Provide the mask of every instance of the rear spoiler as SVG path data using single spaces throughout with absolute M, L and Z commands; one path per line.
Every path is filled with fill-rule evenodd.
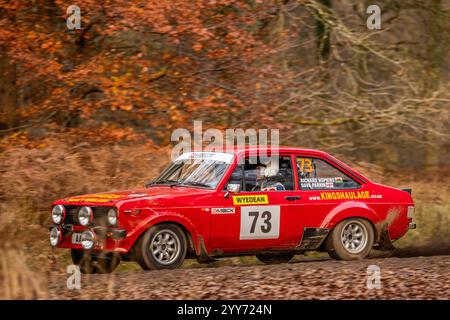
M 412 194 L 412 188 L 402 188 L 401 190 L 408 192 L 411 196 Z

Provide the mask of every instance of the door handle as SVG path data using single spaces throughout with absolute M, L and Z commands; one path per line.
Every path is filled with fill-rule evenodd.
M 289 201 L 293 201 L 301 199 L 301 197 L 299 196 L 286 196 L 285 199 Z

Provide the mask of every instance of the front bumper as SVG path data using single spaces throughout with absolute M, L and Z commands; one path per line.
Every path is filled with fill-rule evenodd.
M 99 251 L 111 251 L 123 253 L 129 252 L 131 245 L 126 237 L 127 235 L 127 230 L 108 227 L 103 227 L 99 226 L 95 227 L 85 227 L 66 225 L 62 227 L 62 240 L 56 247 L 58 248 L 83 249 L 81 243 L 73 243 L 73 234 L 82 234 L 84 231 L 91 230 L 95 235 L 94 247 L 90 250 Z
M 102 227 L 100 226 L 89 228 L 88 227 L 81 229 L 82 228 L 76 229 L 71 225 L 64 225 L 66 226 L 62 226 L 63 234 L 63 236 L 70 234 L 70 235 L 74 233 L 81 233 L 86 230 L 91 230 L 100 238 L 104 239 L 108 238 L 112 238 L 115 240 L 119 240 L 125 238 L 128 232 L 124 229 L 119 229 L 107 227 Z M 54 227 L 53 226 L 49 228 L 50 230 Z
M 125 238 L 127 234 L 127 231 L 123 229 L 113 229 L 106 227 L 94 227 L 92 229 L 98 237 L 102 239 L 111 238 L 115 240 L 119 240 Z

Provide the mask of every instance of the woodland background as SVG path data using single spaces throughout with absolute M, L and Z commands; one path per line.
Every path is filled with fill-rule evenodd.
M 68 262 L 67 253 L 52 251 L 48 243 L 49 210 L 52 201 L 63 196 L 139 186 L 154 176 L 169 159 L 171 131 L 178 128 L 192 128 L 193 120 L 203 120 L 203 128 L 279 128 L 281 144 L 321 149 L 341 158 L 376 181 L 399 187 L 412 187 L 417 207 L 418 228 L 400 242 L 398 246 L 449 243 L 450 225 L 450 0 L 361 1 L 353 0 L 222 0 L 74 1 L 48 0 L 10 1 L 0 0 L 0 232 L 1 246 L 0 297 L 33 298 L 46 296 L 46 275 L 64 270 Z M 368 30 L 366 8 L 372 4 L 381 6 L 382 30 Z M 81 7 L 81 30 L 68 30 L 66 9 L 70 3 Z

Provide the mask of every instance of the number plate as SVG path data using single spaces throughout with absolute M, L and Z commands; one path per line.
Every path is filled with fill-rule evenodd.
M 263 239 L 275 239 L 279 238 L 280 216 L 280 206 L 248 206 L 241 208 L 240 240 Z
M 72 244 L 81 244 L 81 233 L 73 233 L 72 236 Z

